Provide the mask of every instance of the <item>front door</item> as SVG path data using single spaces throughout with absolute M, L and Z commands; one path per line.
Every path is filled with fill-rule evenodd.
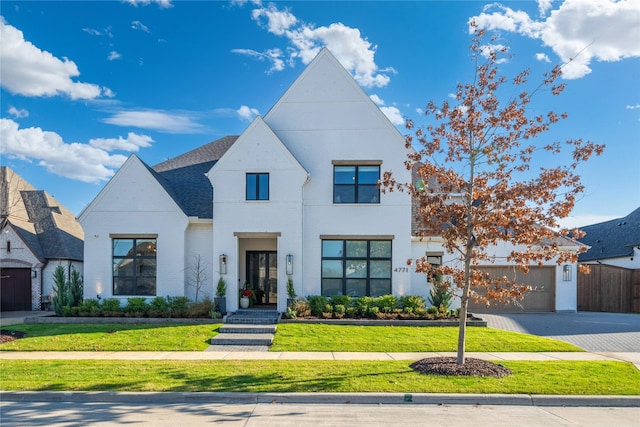
M 256 299 L 254 305 L 275 305 L 277 302 L 277 252 L 273 251 L 247 251 L 247 272 L 246 276 L 250 286 L 254 290 Z

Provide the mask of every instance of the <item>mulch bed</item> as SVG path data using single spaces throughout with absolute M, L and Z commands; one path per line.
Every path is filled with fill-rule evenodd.
M 423 374 L 429 374 L 455 376 L 471 376 L 494 377 L 499 378 L 512 375 L 511 371 L 502 365 L 480 359 L 472 358 L 465 358 L 465 363 L 461 365 L 457 364 L 457 359 L 454 357 L 437 357 L 433 358 L 427 358 L 419 360 L 409 366 L 416 371 Z
M 17 339 L 24 338 L 27 334 L 24 332 L 8 330 L 0 330 L 0 344 L 13 341 Z

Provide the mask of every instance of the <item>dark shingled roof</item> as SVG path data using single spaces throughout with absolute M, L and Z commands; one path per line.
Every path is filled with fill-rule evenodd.
M 222 138 L 154 166 L 150 170 L 156 178 L 187 216 L 208 219 L 213 218 L 213 191 L 210 183 L 205 175 L 226 152 L 239 136 L 227 136 Z
M 640 246 L 640 207 L 625 217 L 597 224 L 581 227 L 582 231 L 586 232 L 586 236 L 578 240 L 582 243 L 591 247 L 588 251 L 579 255 L 579 262 L 584 262 L 602 259 L 625 257 L 633 255 L 633 246 Z
M 73 214 L 64 207 L 45 191 L 37 190 L 8 168 L 2 167 L 0 174 L 1 187 L 0 202 L 4 207 L 2 212 L 3 226 L 10 223 L 35 256 L 41 261 L 56 259 L 83 260 L 83 244 L 84 234 L 80 225 Z

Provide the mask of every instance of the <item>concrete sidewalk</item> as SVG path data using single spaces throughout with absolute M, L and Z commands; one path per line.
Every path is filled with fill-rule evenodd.
M 65 352 L 54 351 L 44 352 L 0 351 L 0 359 L 27 360 L 337 360 L 366 360 L 373 361 L 418 360 L 430 357 L 455 357 L 457 353 L 449 352 L 418 352 L 414 353 L 402 352 L 259 352 L 245 351 L 185 352 L 175 351 L 141 352 L 137 351 Z M 553 361 L 621 361 L 630 362 L 640 369 L 640 353 L 605 353 L 571 352 L 466 352 L 467 357 L 493 361 L 508 360 Z

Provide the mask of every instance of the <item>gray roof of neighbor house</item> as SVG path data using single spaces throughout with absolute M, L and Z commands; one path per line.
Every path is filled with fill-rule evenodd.
M 238 138 L 238 136 L 226 136 L 222 138 L 154 166 L 150 170 L 157 180 L 180 207 L 187 216 L 208 219 L 213 218 L 213 192 L 210 182 L 205 175 L 211 168 L 226 152 Z
M 577 239 L 584 244 L 590 246 L 589 250 L 579 255 L 579 262 L 594 261 L 594 260 L 632 256 L 634 246 L 640 246 L 640 207 L 625 217 L 587 226 L 581 228 L 586 234 L 583 238 Z
M 84 250 L 83 245 L 84 233 L 75 216 L 45 191 L 37 190 L 9 168 L 2 166 L 0 170 L 0 204 L 2 208 L 2 229 L 10 224 L 37 258 L 42 262 L 53 259 L 83 260 Z

